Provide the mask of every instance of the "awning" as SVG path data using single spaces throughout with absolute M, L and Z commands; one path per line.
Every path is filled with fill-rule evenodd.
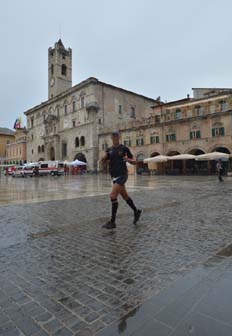
M 195 155 L 189 154 L 180 154 L 178 155 L 172 156 L 168 156 L 168 160 L 188 160 L 195 159 L 196 157 Z
M 143 161 L 144 163 L 155 162 L 159 163 L 163 162 L 167 162 L 168 161 L 168 157 L 167 156 L 159 155 L 154 157 L 144 159 Z
M 219 152 L 214 152 L 210 153 L 203 154 L 196 156 L 196 160 L 199 161 L 205 161 L 214 160 L 225 159 L 229 159 L 230 155 L 230 154 L 223 153 Z

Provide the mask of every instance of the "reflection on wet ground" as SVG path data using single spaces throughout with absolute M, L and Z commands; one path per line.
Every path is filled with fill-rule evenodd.
M 1 176 L 0 181 L 0 205 L 21 204 L 41 202 L 53 200 L 72 199 L 82 197 L 87 197 L 106 194 L 110 192 L 111 181 L 109 176 L 105 175 L 83 175 L 79 176 L 48 177 L 30 178 L 14 178 Z M 195 177 L 185 177 L 155 176 L 149 177 L 129 176 L 127 187 L 129 191 L 142 191 L 142 190 L 171 188 L 182 184 L 182 188 L 188 187 L 188 185 L 195 182 Z M 203 184 L 207 184 L 211 181 L 215 182 L 215 177 L 197 177 L 197 180 Z
M 0 182 L 0 270 L 0 335 L 8 334 L 13 335 L 96 335 L 100 330 L 102 335 L 171 335 L 180 336 L 196 330 L 201 335 L 195 324 L 205 325 L 206 321 L 205 315 L 224 322 L 224 336 L 229 329 L 232 318 L 220 304 L 217 292 L 208 296 L 208 289 L 215 285 L 220 294 L 225 297 L 224 287 L 229 290 L 232 277 L 230 250 L 232 232 L 231 219 L 231 199 L 232 180 L 228 178 L 225 184 L 220 184 L 215 177 L 129 177 L 128 186 L 134 200 L 144 211 L 141 220 L 137 226 L 133 226 L 133 214 L 124 201 L 119 198 L 119 214 L 117 218 L 117 230 L 105 231 L 100 227 L 109 218 L 110 210 L 108 195 L 110 188 L 110 178 L 101 175 L 52 178 L 13 179 L 1 177 Z M 195 312 L 190 317 L 185 314 L 201 299 L 200 316 Z M 216 316 L 207 305 L 206 298 L 211 300 L 211 307 L 219 305 Z M 231 294 L 227 294 L 226 309 L 231 312 L 229 301 L 232 302 Z M 186 320 L 183 328 L 184 334 L 178 327 L 182 319 Z M 220 276 L 226 269 L 226 280 Z M 214 327 L 217 331 L 218 324 L 214 321 Z M 224 315 L 219 315 L 221 310 Z

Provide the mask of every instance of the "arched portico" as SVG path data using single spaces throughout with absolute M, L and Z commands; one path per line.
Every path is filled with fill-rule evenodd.
M 197 161 L 193 159 L 194 160 L 186 160 L 186 174 L 194 175 L 203 173 L 205 174 L 208 170 L 209 172 L 209 163 L 208 165 L 207 161 Z M 187 153 L 188 154 L 197 155 L 195 156 L 201 155 L 207 153 L 201 148 L 192 148 L 188 150 Z
M 148 165 L 143 162 L 144 159 L 146 158 L 145 153 L 141 152 L 139 153 L 137 153 L 135 157 L 136 157 L 137 164 L 136 166 L 136 170 L 137 174 L 141 174 L 145 172 L 148 172 Z
M 87 162 L 87 160 L 85 154 L 81 152 L 80 152 L 76 154 L 74 158 L 74 160 L 78 160 L 84 162 L 88 163 Z
M 171 174 L 175 175 L 183 173 L 183 161 L 181 160 L 169 160 L 166 164 L 166 172 L 167 174 Z M 175 150 L 169 150 L 166 155 L 171 157 L 172 156 L 178 155 L 181 154 L 179 151 Z

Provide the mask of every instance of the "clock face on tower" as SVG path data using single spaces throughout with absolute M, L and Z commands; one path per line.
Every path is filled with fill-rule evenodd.
M 55 79 L 52 77 L 50 81 L 50 85 L 51 87 L 54 86 L 55 82 Z

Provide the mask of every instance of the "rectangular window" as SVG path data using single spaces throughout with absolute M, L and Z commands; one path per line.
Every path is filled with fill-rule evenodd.
M 177 109 L 175 113 L 175 118 L 177 119 L 181 119 L 181 110 L 179 109 Z
M 137 146 L 141 146 L 144 145 L 144 139 L 142 138 L 137 138 L 136 140 L 136 144 Z
M 108 148 L 108 144 L 107 143 L 103 143 L 102 146 L 102 150 L 107 150 Z
M 74 100 L 72 104 L 73 110 L 73 112 L 76 111 L 76 102 Z
M 166 135 L 166 140 L 167 142 L 171 142 L 176 141 L 176 135 L 174 134 L 170 134 Z
M 195 115 L 198 116 L 202 116 L 203 114 L 203 107 L 201 106 L 196 106 L 195 109 Z
M 75 121 L 71 122 L 73 123 L 73 127 L 77 126 L 76 125 L 76 122 Z
M 135 108 L 133 107 L 131 107 L 130 112 L 130 118 L 135 118 Z
M 124 146 L 126 146 L 130 147 L 131 145 L 131 141 L 129 140 L 124 140 L 124 143 L 123 141 Z
M 85 106 L 85 98 L 83 95 L 81 98 L 81 108 L 84 108 Z
M 35 127 L 34 126 L 34 117 L 31 117 L 31 128 Z
M 62 156 L 63 158 L 67 156 L 67 144 L 66 143 L 62 143 Z
M 67 113 L 67 105 L 64 106 L 65 116 Z
M 159 136 L 151 136 L 150 139 L 150 143 L 152 144 L 159 143 Z
M 160 115 L 156 115 L 155 117 L 155 121 L 156 123 L 160 123 L 161 122 Z
M 122 105 L 119 105 L 118 108 L 118 113 L 121 114 L 122 114 Z
M 224 127 L 221 127 L 217 128 L 213 128 L 212 131 L 212 137 L 220 136 L 224 136 L 225 134 Z
M 228 103 L 224 100 L 219 102 L 220 107 L 220 111 L 226 111 L 228 107 L 227 104 Z
M 201 134 L 200 130 L 196 130 L 198 131 L 191 131 L 190 134 L 190 139 L 200 139 L 201 138 Z

